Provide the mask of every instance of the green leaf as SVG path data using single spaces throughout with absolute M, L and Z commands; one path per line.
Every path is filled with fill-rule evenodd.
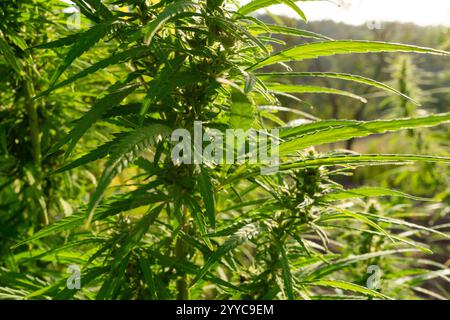
M 410 229 L 413 229 L 426 231 L 440 236 L 446 239 L 450 239 L 450 235 L 447 234 L 434 229 L 430 227 L 430 228 L 406 221 L 405 220 L 397 219 L 389 217 L 380 216 L 368 213 L 365 213 L 366 215 L 378 220 L 379 221 L 385 222 L 402 226 L 404 226 Z
M 208 233 L 205 221 L 205 218 L 202 211 L 200 206 L 194 198 L 190 197 L 186 197 L 185 199 L 190 209 L 196 225 L 198 229 L 203 240 L 210 250 L 213 250 L 213 246 L 207 234 Z
M 189 285 L 192 286 L 206 275 L 213 266 L 220 261 L 221 258 L 230 251 L 238 246 L 242 241 L 236 237 L 232 236 L 214 252 L 206 262 L 203 267 Z
M 114 260 L 112 264 L 113 269 L 117 268 L 120 264 L 120 260 L 124 257 L 128 256 L 135 246 L 139 246 L 140 241 L 148 231 L 149 227 L 153 224 L 158 217 L 165 205 L 163 202 L 162 204 L 150 209 L 139 221 L 135 223 L 133 227 L 126 235 L 121 241 L 120 246 L 114 253 Z
M 74 60 L 80 57 L 83 53 L 87 51 L 91 48 L 104 37 L 105 37 L 110 30 L 111 30 L 112 24 L 108 22 L 100 23 L 91 28 L 84 32 L 78 37 L 73 45 L 69 51 L 65 56 L 64 60 L 58 67 L 54 73 L 50 81 L 51 83 L 50 87 L 52 87 L 56 82 L 65 70 L 72 64 Z
M 333 127 L 341 127 L 353 125 L 357 124 L 358 122 L 354 120 L 340 120 L 333 119 L 329 120 L 323 120 L 315 121 L 307 120 L 309 121 L 300 125 L 293 125 L 279 128 L 280 132 L 279 133 L 281 138 L 286 139 L 305 134 Z
M 240 229 L 233 235 L 228 238 L 209 258 L 205 263 L 203 267 L 200 271 L 192 281 L 190 285 L 191 287 L 198 281 L 203 278 L 214 265 L 219 262 L 222 257 L 232 250 L 245 241 L 250 239 L 254 236 L 259 232 L 257 225 L 253 224 L 248 224 Z
M 390 234 L 376 223 L 365 216 L 361 214 L 346 210 L 340 209 L 342 210 L 339 210 L 342 214 L 350 217 L 360 221 L 370 226 L 376 230 L 377 230 L 386 236 L 394 242 L 394 238 L 391 238 Z
M 68 157 L 78 141 L 93 124 L 108 110 L 117 105 L 137 88 L 138 84 L 134 84 L 122 88 L 116 91 L 112 92 L 97 100 L 90 110 L 78 120 L 76 126 L 67 135 L 51 148 L 48 154 L 52 154 L 64 145 L 70 143 L 65 154 Z
M 211 179 L 208 173 L 206 168 L 204 166 L 200 166 L 201 171 L 198 177 L 199 190 L 204 202 L 207 215 L 209 222 L 214 229 L 215 227 L 215 216 L 216 212 L 215 207 L 215 203 L 214 188 L 211 182 Z
M 199 75 L 188 71 L 179 72 L 182 65 L 186 58 L 183 54 L 182 56 L 178 56 L 168 62 L 149 83 L 149 88 L 142 104 L 140 112 L 141 118 L 145 115 L 152 104 L 165 97 L 178 85 L 189 84 L 195 83 L 198 76 Z
M 345 96 L 358 100 L 364 103 L 368 102 L 366 99 L 353 93 L 337 89 L 317 86 L 298 85 L 280 84 L 267 84 L 268 89 L 272 90 L 276 92 L 295 93 L 318 93 L 333 94 Z
M 290 269 L 290 264 L 287 257 L 285 249 L 282 244 L 278 244 L 278 250 L 280 251 L 281 255 L 280 264 L 281 264 L 283 283 L 284 281 L 284 288 L 286 292 L 287 298 L 290 300 L 294 300 L 293 284 L 293 280 L 292 275 Z
M 173 2 L 165 7 L 163 11 L 152 21 L 142 28 L 129 36 L 129 41 L 135 41 L 145 36 L 146 37 L 145 42 L 148 45 L 157 31 L 170 19 L 184 12 L 191 11 L 197 8 L 196 4 L 190 1 L 181 0 Z
M 7 28 L 3 28 L 4 32 L 6 36 L 11 42 L 11 43 L 19 48 L 24 51 L 28 50 L 28 46 L 26 42 L 23 38 L 19 33 L 15 31 L 11 28 L 5 27 Z
M 231 100 L 232 98 L 231 106 L 231 110 L 229 124 L 235 129 L 241 129 L 246 130 L 252 127 L 253 121 L 254 123 L 254 118 L 255 108 L 253 104 L 246 95 L 236 90 L 233 90 Z
M 15 54 L 13 50 L 6 41 L 3 37 L 1 33 L 0 34 L 0 52 L 11 67 L 18 75 L 23 75 L 23 73 L 19 60 L 17 60 Z
M 401 197 L 421 201 L 433 201 L 433 199 L 418 197 L 411 195 L 395 190 L 379 187 L 361 187 L 363 188 L 358 188 L 340 191 L 341 192 L 331 193 L 321 197 L 322 200 L 327 201 L 332 201 L 349 199 L 358 198 L 371 197 L 390 196 Z
M 254 24 L 248 26 L 248 29 L 252 31 L 252 33 L 257 34 L 270 33 L 288 35 L 299 36 L 299 37 L 316 39 L 325 40 L 332 40 L 332 39 L 324 35 L 309 31 L 291 27 L 276 25 L 268 24 L 260 25 Z
M 446 163 L 450 164 L 450 157 L 445 157 L 422 155 L 388 154 L 368 154 L 364 155 L 354 154 L 349 155 L 323 156 L 281 163 L 278 167 L 277 165 L 275 170 L 284 171 L 307 168 L 315 168 L 323 166 L 350 166 L 355 167 L 360 166 L 383 165 L 403 165 L 409 163 L 418 161 L 442 163 Z M 224 184 L 230 184 L 242 179 L 246 179 L 260 175 L 260 169 L 250 169 L 247 167 L 241 167 L 246 169 L 238 172 L 227 179 Z
M 366 41 L 338 40 L 340 41 L 328 41 L 305 44 L 281 51 L 272 55 L 265 59 L 258 62 L 248 69 L 254 70 L 262 67 L 268 65 L 281 62 L 295 61 L 299 61 L 318 58 L 318 57 L 329 56 L 340 54 L 361 53 L 374 52 L 372 53 L 383 52 L 408 52 L 423 53 L 449 56 L 450 53 L 445 51 L 430 48 L 386 42 Z
M 325 227 L 343 229 L 361 232 L 361 233 L 365 233 L 383 236 L 386 236 L 386 232 L 379 232 L 374 230 L 364 229 L 356 227 L 352 227 L 347 225 L 344 226 L 333 223 L 334 224 L 326 224 L 322 223 L 330 220 L 334 220 L 347 219 L 348 215 L 339 213 L 337 214 L 332 214 L 324 215 L 316 222 L 320 222 L 320 225 Z M 433 254 L 433 252 L 423 244 L 416 242 L 404 237 L 397 236 L 393 234 L 389 234 L 388 238 L 401 242 L 418 249 L 427 254 Z M 338 208 L 334 208 L 339 212 L 342 212 L 346 210 Z M 372 219 L 377 220 L 377 217 Z
M 168 256 L 165 256 L 158 252 L 152 250 L 148 250 L 154 257 L 160 261 L 162 265 L 167 267 L 174 268 L 184 273 L 192 274 L 196 275 L 199 271 L 196 265 L 188 261 L 178 260 Z M 203 277 L 209 281 L 218 285 L 233 289 L 239 291 L 244 291 L 240 288 L 235 286 L 230 283 L 212 275 L 207 274 Z
M 139 189 L 126 196 L 119 196 L 99 208 L 93 217 L 92 221 L 100 220 L 113 215 L 140 207 L 161 202 L 166 200 L 166 198 L 163 194 L 151 192 L 147 192 Z M 40 230 L 30 237 L 16 244 L 11 248 L 15 248 L 22 245 L 48 236 L 55 233 L 61 233 L 65 231 L 72 230 L 83 225 L 86 219 L 85 210 L 81 209 L 79 213 L 75 213 L 60 220 Z
M 446 163 L 450 163 L 450 157 L 425 156 L 423 155 L 404 155 L 370 154 L 365 155 L 345 155 L 325 157 L 321 157 L 313 159 L 308 159 L 296 161 L 289 163 L 284 163 L 279 166 L 280 170 L 289 170 L 294 169 L 315 167 L 324 166 L 349 165 L 352 166 L 361 166 L 387 164 L 403 164 L 408 162 L 419 161 Z
M 148 291 L 152 300 L 156 300 L 157 298 L 157 291 L 153 275 L 150 264 L 146 258 L 143 257 L 139 259 L 140 268 L 144 276 L 146 283 Z
M 269 79 L 283 77 L 321 77 L 338 79 L 350 81 L 367 85 L 372 86 L 403 97 L 404 98 L 409 100 L 416 105 L 421 105 L 413 99 L 390 86 L 372 79 L 364 77 L 357 75 L 342 73 L 320 72 L 273 72 L 271 73 L 259 73 L 255 74 L 258 78 L 265 79 Z
M 336 288 L 356 292 L 373 297 L 383 299 L 387 299 L 392 300 L 390 297 L 368 288 L 355 284 L 344 281 L 338 280 L 318 280 L 316 281 L 303 283 L 306 285 L 317 286 L 322 286 Z
M 53 86 L 37 95 L 36 98 L 46 95 L 55 90 L 62 87 L 67 85 L 77 80 L 95 72 L 99 70 L 104 69 L 109 66 L 125 62 L 131 60 L 144 57 L 150 53 L 151 49 L 146 46 L 139 46 L 115 54 L 105 59 L 98 62 L 76 74 L 65 80 Z
M 238 9 L 238 13 L 242 14 L 243 15 L 247 15 L 255 11 L 272 5 L 279 4 L 284 4 L 288 6 L 292 9 L 305 21 L 307 21 L 307 19 L 303 11 L 296 5 L 294 1 L 290 0 L 254 0 Z
M 353 138 L 366 136 L 376 134 L 420 127 L 434 126 L 440 124 L 450 122 L 450 113 L 439 114 L 415 118 L 407 118 L 388 120 L 362 121 L 349 121 L 345 124 L 341 121 L 337 121 L 340 125 L 303 133 L 300 136 L 288 141 L 281 143 L 279 148 L 280 154 L 285 154 L 313 146 L 322 144 L 348 140 Z M 294 134 L 296 128 L 290 128 L 288 135 L 290 136 Z M 280 136 L 285 137 L 287 133 L 283 132 Z M 301 132 L 305 132 L 304 128 L 300 128 Z
M 61 173 L 65 171 L 70 170 L 96 160 L 106 157 L 110 152 L 112 148 L 124 134 L 120 134 L 113 140 L 109 141 L 77 159 L 65 165 L 50 173 L 50 174 L 54 174 Z
M 92 218 L 95 209 L 101 200 L 106 189 L 109 185 L 113 178 L 138 157 L 143 152 L 149 147 L 154 145 L 170 134 L 170 128 L 160 124 L 155 124 L 151 126 L 141 127 L 122 138 L 114 147 L 110 157 L 105 165 L 105 168 L 100 179 L 97 187 L 89 202 L 87 210 L 87 224 L 89 224 Z
M 29 50 L 34 49 L 45 49 L 56 48 L 73 44 L 74 43 L 81 37 L 82 37 L 83 33 L 75 33 L 77 34 L 72 34 L 63 38 L 59 39 L 46 43 L 34 46 L 29 48 Z
M 234 23 L 232 20 L 225 19 L 220 17 L 214 17 L 213 19 L 222 27 L 225 29 L 228 29 L 228 31 L 232 37 L 238 38 L 242 38 L 242 35 L 237 32 L 238 31 L 245 35 L 248 39 L 261 48 L 264 52 L 268 54 L 269 52 L 265 45 L 256 37 L 244 27 L 239 24 Z
M 59 221 L 52 224 L 40 230 L 36 233 L 30 237 L 23 241 L 20 241 L 11 248 L 15 248 L 24 244 L 34 241 L 52 234 L 56 232 L 62 232 L 66 230 L 69 230 L 78 226 L 80 221 L 82 221 L 82 216 L 78 214 L 74 214 L 66 217 Z
M 109 266 L 102 266 L 100 267 L 93 267 L 82 273 L 81 277 L 83 285 L 86 286 L 100 277 L 110 272 Z M 67 280 L 63 278 L 62 284 L 63 288 L 54 298 L 57 300 L 67 300 L 72 299 L 77 292 L 77 290 L 72 290 L 67 287 Z
M 365 261 L 374 258 L 390 255 L 405 253 L 420 252 L 418 249 L 398 249 L 396 250 L 392 250 L 380 251 L 353 256 L 348 257 L 336 260 L 331 262 L 327 264 L 322 264 L 312 270 L 307 276 L 307 280 L 312 280 L 319 279 L 334 272 L 336 272 L 361 261 Z

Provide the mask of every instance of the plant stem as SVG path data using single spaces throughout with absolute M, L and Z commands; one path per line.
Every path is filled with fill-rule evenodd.
M 33 99 L 34 93 L 34 89 L 32 83 L 29 81 L 24 81 L 25 97 L 25 107 L 27 114 L 29 125 L 32 150 L 32 157 L 38 171 L 40 172 L 41 160 L 41 153 L 40 134 L 38 121 L 37 108 Z
M 42 167 L 41 166 L 42 159 L 41 146 L 39 123 L 37 108 L 36 104 L 33 98 L 35 94 L 33 85 L 32 80 L 25 79 L 24 82 L 25 109 L 27 114 L 28 120 L 29 125 L 32 154 L 34 165 L 36 171 L 35 182 L 35 188 L 40 192 L 42 191 L 41 184 Z M 47 212 L 44 208 L 42 211 L 42 221 L 45 225 L 49 225 L 49 220 Z M 37 206 L 39 207 L 42 205 L 38 203 Z
M 179 272 L 179 277 L 177 280 L 177 287 L 178 293 L 177 300 L 188 300 L 189 296 L 187 280 L 187 275 L 183 272 Z M 176 258 L 179 261 L 185 261 L 187 257 L 187 247 L 185 241 L 178 237 L 175 248 Z M 186 206 L 183 206 L 183 211 L 181 221 L 181 230 L 184 232 L 188 232 L 188 227 L 186 222 L 187 220 L 187 215 L 188 211 Z

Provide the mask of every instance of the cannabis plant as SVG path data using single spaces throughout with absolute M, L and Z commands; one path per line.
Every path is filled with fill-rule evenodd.
M 377 186 L 346 188 L 339 182 L 358 167 L 388 165 L 407 166 L 414 162 L 450 164 L 450 158 L 431 154 L 360 154 L 346 150 L 318 151 L 317 146 L 400 130 L 436 126 L 450 121 L 450 113 L 369 121 L 337 119 L 324 120 L 310 114 L 301 94 L 330 94 L 348 97 L 347 109 L 355 102 L 366 102 L 366 97 L 331 87 L 293 84 L 284 80 L 293 77 L 340 80 L 376 88 L 414 104 L 419 102 L 391 86 L 359 75 L 331 72 L 296 72 L 292 65 L 327 56 L 389 52 L 406 52 L 436 55 L 448 60 L 449 52 L 404 44 L 358 40 L 335 40 L 314 32 L 261 21 L 252 13 L 280 1 L 306 20 L 303 10 L 291 0 L 274 1 L 254 0 L 243 6 L 225 0 L 116 0 L 72 0 L 80 14 L 80 30 L 63 26 L 64 14 L 44 10 L 42 6 L 56 6 L 56 2 L 30 1 L 2 3 L 0 50 L 2 73 L 2 116 L 1 237 L 5 239 L 10 225 L 15 227 L 2 253 L 0 282 L 2 297 L 16 299 L 259 299 L 394 298 L 415 297 L 414 288 L 426 292 L 420 285 L 423 280 L 447 276 L 448 270 L 441 264 L 415 266 L 419 256 L 431 253 L 429 246 L 416 240 L 416 234 L 426 234 L 440 239 L 449 237 L 444 232 L 405 220 L 401 214 L 408 203 L 432 200 Z M 279 157 L 275 164 L 250 157 L 250 139 L 216 149 L 212 158 L 183 141 L 182 159 L 190 155 L 199 161 L 173 161 L 178 140 L 174 142 L 173 133 L 181 129 L 192 137 L 200 133 L 200 149 L 205 150 L 214 143 L 212 132 L 225 134 L 230 129 L 254 132 L 260 137 L 278 131 L 266 142 Z M 386 278 L 382 285 L 365 284 L 373 265 L 383 271 Z M 298 37 L 304 43 L 289 48 L 276 35 Z M 27 35 L 27 28 L 40 28 L 45 34 L 43 43 Z M 293 99 L 299 108 L 292 109 L 283 106 L 279 97 Z M 232 154 L 231 161 L 224 161 L 230 151 L 245 150 L 241 159 Z M 73 285 L 71 270 L 80 270 L 78 287 Z M 269 67 L 276 64 L 284 71 L 269 72 Z M 296 117 L 295 121 L 285 121 L 284 112 Z M 26 20 L 41 12 L 43 19 Z

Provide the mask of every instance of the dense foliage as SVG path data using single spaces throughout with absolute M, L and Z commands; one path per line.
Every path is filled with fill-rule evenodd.
M 231 299 L 287 299 L 448 298 L 448 268 L 428 256 L 448 237 L 445 224 L 425 225 L 420 217 L 444 216 L 449 212 L 448 173 L 448 107 L 440 105 L 437 112 L 421 107 L 415 66 L 409 55 L 402 54 L 387 62 L 392 80 L 389 84 L 368 77 L 331 70 L 302 70 L 317 58 L 343 59 L 343 55 L 375 53 L 393 52 L 425 54 L 448 63 L 450 53 L 440 49 L 381 41 L 331 39 L 327 35 L 260 19 L 251 13 L 279 1 L 254 0 L 242 6 L 224 0 L 73 0 L 75 7 L 56 0 L 0 0 L 0 297 L 7 299 Z M 217 165 L 206 159 L 199 164 L 173 163 L 171 133 L 181 127 L 192 133 L 195 121 L 202 121 L 204 131 L 252 128 L 259 131 L 278 127 L 280 163 L 273 175 L 263 174 L 265 165 L 252 162 Z M 317 94 L 346 98 L 347 110 L 363 110 L 351 120 L 340 119 L 336 103 L 331 118 L 315 113 L 303 94 Z M 354 139 L 403 130 L 395 135 L 401 145 L 389 150 L 386 142 L 377 143 L 368 154 L 350 150 Z M 386 118 L 362 120 L 370 90 L 359 94 L 352 90 L 355 85 L 367 86 L 382 96 Z M 383 272 L 381 286 L 368 286 L 368 266 L 376 266 Z M 74 265 L 81 268 L 81 289 L 68 286 Z M 283 0 L 304 20 L 305 14 L 293 1 Z M 447 282 L 425 285 L 427 280 L 437 278 Z M 335 80 L 348 84 L 345 88 L 332 87 Z M 287 45 L 287 38 L 295 38 L 295 45 Z M 326 100 L 314 100 L 314 106 Z M 344 147 L 338 143 L 352 141 Z

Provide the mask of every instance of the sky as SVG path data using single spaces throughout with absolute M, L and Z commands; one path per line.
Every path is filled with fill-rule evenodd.
M 305 13 L 309 20 L 318 20 L 329 19 L 356 25 L 386 21 L 413 22 L 420 25 L 443 25 L 450 26 L 450 0 L 332 0 L 328 1 L 298 1 L 297 4 Z M 283 5 L 270 6 L 270 9 L 273 13 L 291 16 L 296 16 L 296 13 L 288 7 Z M 249 2 L 249 0 L 244 0 L 243 3 Z
M 316 0 L 314 1 L 297 1 L 298 6 L 305 12 L 307 17 L 310 21 L 329 19 L 339 22 L 343 22 L 355 25 L 367 24 L 373 27 L 377 27 L 379 22 L 386 21 L 413 22 L 420 25 L 444 25 L 450 27 L 450 0 L 323 0 Z M 270 11 L 276 14 L 281 14 L 293 17 L 298 17 L 295 11 L 284 5 L 276 5 L 269 7 Z M 250 2 L 250 0 L 238 0 L 243 4 Z M 62 0 L 63 2 L 70 3 L 70 0 Z M 258 11 L 263 13 L 265 8 Z

